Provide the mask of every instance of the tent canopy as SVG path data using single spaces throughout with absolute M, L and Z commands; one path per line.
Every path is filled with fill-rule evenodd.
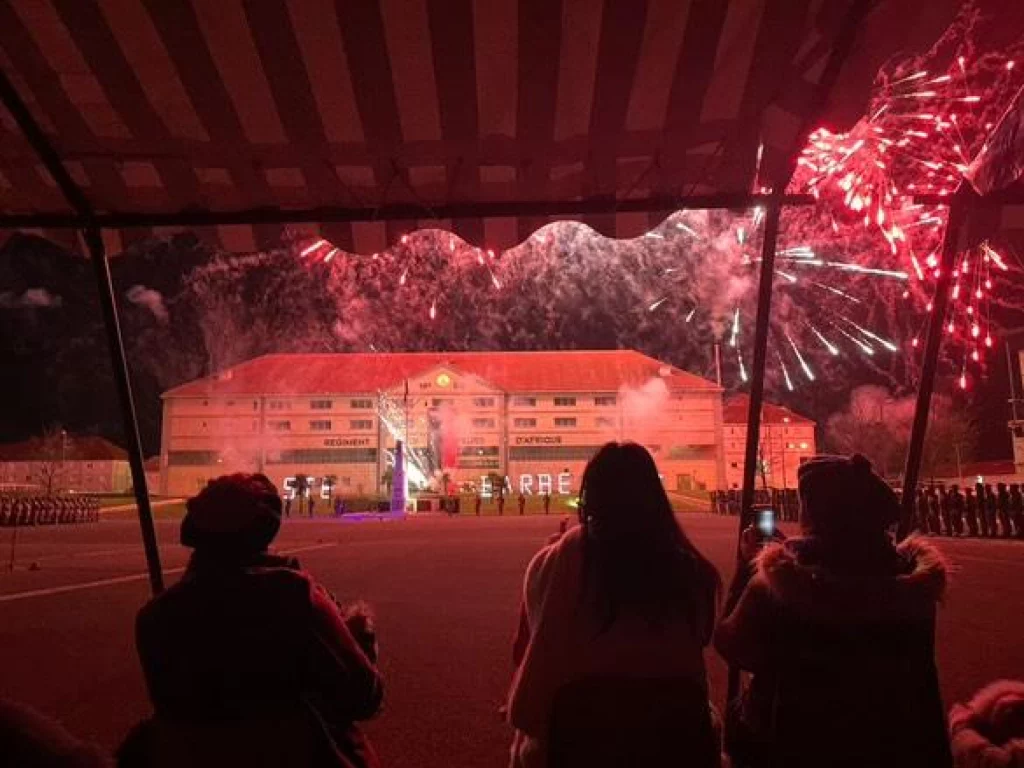
M 814 99 L 815 88 L 851 0 L 208 0 L 3 0 L 0 4 L 0 68 L 6 73 L 96 211 L 124 224 L 111 251 L 165 227 L 205 224 L 204 234 L 230 250 L 249 250 L 274 244 L 287 217 L 349 250 L 368 254 L 384 248 L 402 233 L 423 226 L 449 228 L 478 246 L 510 248 L 549 220 L 576 217 L 608 236 L 634 237 L 662 219 L 682 195 L 750 192 L 760 145 L 765 144 L 760 176 L 768 179 L 783 165 Z M 860 117 L 876 68 L 894 53 L 925 50 L 954 16 L 958 1 L 876 0 L 834 90 L 824 122 L 842 126 Z M 73 213 L 6 111 L 0 110 L 0 213 L 6 226 L 45 227 Z M 1010 0 L 987 0 L 999 14 L 1012 11 Z

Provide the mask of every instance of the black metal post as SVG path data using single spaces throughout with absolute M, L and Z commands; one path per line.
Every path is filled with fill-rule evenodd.
M 771 308 L 771 296 L 774 274 L 774 265 L 782 206 L 778 200 L 773 200 L 768 206 L 765 215 L 765 229 L 762 247 L 752 367 L 750 378 L 750 389 L 740 514 L 738 525 L 741 532 L 744 528 L 754 499 L 760 440 L 760 425 L 763 405 L 764 379 Z
M 807 113 L 796 138 L 786 165 L 773 181 L 774 185 L 766 206 L 755 332 L 754 353 L 747 426 L 741 505 L 738 516 L 737 557 L 737 576 L 747 567 L 740 554 L 741 535 L 746 526 L 754 497 L 764 385 L 764 375 L 771 308 L 771 292 L 774 274 L 774 265 L 781 212 L 786 201 L 785 192 L 796 166 L 799 154 L 820 113 L 849 53 L 860 25 L 874 4 L 874 0 L 851 0 L 816 89 L 814 101 Z M 740 670 L 731 664 L 728 671 L 727 703 L 734 701 L 739 693 Z M 741 594 L 741 589 L 733 589 L 728 596 L 724 610 L 725 616 L 733 609 Z
M 151 589 L 155 595 L 163 590 L 163 577 L 145 473 L 144 462 L 135 408 L 111 276 L 101 232 L 94 227 L 82 232 L 94 266 L 99 301 L 103 315 L 114 378 L 118 393 L 133 485 Z
M 927 428 L 928 417 L 937 369 L 939 349 L 944 330 L 949 302 L 952 277 L 960 230 L 972 200 L 975 196 L 969 184 L 964 181 L 950 202 L 943 242 L 931 316 L 929 321 L 913 422 L 903 479 L 902 508 L 898 534 L 899 539 L 905 537 L 911 531 L 916 499 L 916 493 Z
M 71 207 L 79 226 L 84 226 L 83 235 L 95 268 L 98 292 L 121 406 L 133 483 L 151 587 L 155 594 L 163 589 L 163 580 L 144 469 L 144 465 L 134 405 L 109 268 L 100 229 L 96 222 L 96 214 L 90 202 L 65 168 L 57 152 L 8 77 L 0 70 L 0 100 L 7 109 Z

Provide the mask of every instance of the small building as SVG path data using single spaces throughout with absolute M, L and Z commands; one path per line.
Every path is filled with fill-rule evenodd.
M 635 440 L 652 451 L 668 489 L 721 488 L 723 481 L 721 389 L 712 382 L 632 350 L 589 351 L 277 354 L 256 358 L 200 380 L 181 385 L 163 395 L 161 494 L 189 496 L 213 477 L 230 472 L 262 471 L 286 494 L 303 472 L 311 489 L 323 496 L 385 493 L 396 435 L 410 433 L 411 464 L 428 478 L 442 472 L 450 484 L 487 494 L 498 476 L 513 493 L 575 493 L 586 462 L 608 440 Z
M 765 402 L 762 409 L 757 487 L 761 487 L 763 482 L 769 487 L 781 489 L 797 488 L 797 470 L 803 462 L 816 454 L 815 422 L 785 407 Z M 732 489 L 742 488 L 749 402 L 749 395 L 742 394 L 727 398 L 723 408 L 725 453 L 727 488 Z
M 37 492 L 120 493 L 128 491 L 132 486 L 127 451 L 101 437 L 72 435 L 62 432 L 16 443 L 0 444 L 0 488 L 31 490 Z

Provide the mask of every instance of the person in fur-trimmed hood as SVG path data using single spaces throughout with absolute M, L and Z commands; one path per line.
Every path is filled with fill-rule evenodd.
M 819 456 L 807 462 L 799 470 L 801 536 L 765 543 L 752 528 L 743 533 L 740 551 L 749 565 L 736 573 L 728 609 L 715 634 L 715 646 L 729 663 L 754 675 L 739 701 L 731 702 L 725 737 L 737 766 L 851 766 L 945 768 L 952 763 L 934 659 L 935 612 L 947 585 L 947 568 L 940 552 L 924 539 L 914 537 L 895 545 L 890 532 L 900 515 L 899 499 L 864 457 Z
M 1019 768 L 1024 765 L 1024 680 L 999 680 L 986 686 L 975 694 L 968 703 L 954 705 L 950 713 L 953 755 L 956 768 Z

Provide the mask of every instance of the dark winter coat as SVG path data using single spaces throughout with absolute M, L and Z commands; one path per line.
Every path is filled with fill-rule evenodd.
M 158 719 L 198 724 L 266 719 L 300 713 L 312 723 L 319 745 L 317 765 L 360 768 L 377 765 L 377 760 L 355 722 L 374 716 L 382 700 L 382 680 L 376 667 L 354 639 L 332 597 L 293 561 L 264 555 L 231 565 L 195 554 L 182 580 L 144 606 L 137 619 L 137 646 L 150 694 Z
M 768 546 L 757 559 L 753 576 L 734 611 L 722 621 L 714 643 L 727 661 L 754 674 L 739 714 L 741 740 L 762 757 L 758 765 L 857 767 L 943 768 L 951 763 L 944 711 L 940 698 L 934 656 L 935 611 L 946 587 L 947 569 L 939 552 L 923 539 L 911 538 L 895 549 L 882 543 L 855 556 L 843 551 L 830 553 L 819 540 L 807 537 Z

